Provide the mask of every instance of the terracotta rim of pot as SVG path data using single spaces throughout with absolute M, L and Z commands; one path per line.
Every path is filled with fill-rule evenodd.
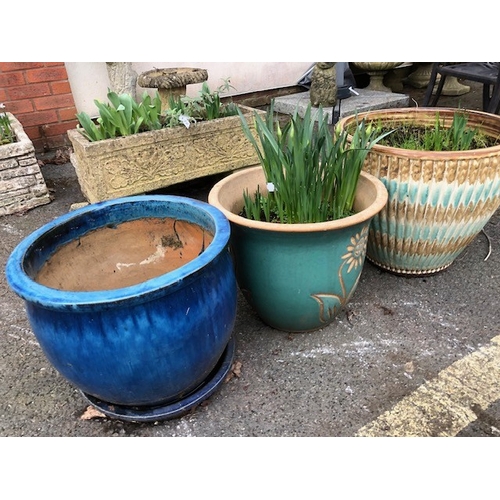
M 386 205 L 388 198 L 388 192 L 383 183 L 376 177 L 365 172 L 361 172 L 357 190 L 355 208 L 361 204 L 363 208 L 353 215 L 340 219 L 332 221 L 313 223 L 284 224 L 251 220 L 239 215 L 243 207 L 243 191 L 249 187 L 247 180 L 250 176 L 254 181 L 256 186 L 258 182 L 261 193 L 267 193 L 266 181 L 263 169 L 260 165 L 234 172 L 214 185 L 209 194 L 208 202 L 220 210 L 230 222 L 250 228 L 276 232 L 292 232 L 301 233 L 336 230 L 352 226 L 373 218 Z M 358 203 L 360 188 L 368 188 L 370 200 L 366 202 Z
M 451 119 L 456 111 L 461 111 L 467 114 L 477 122 L 479 122 L 481 131 L 500 140 L 500 115 L 494 115 L 486 112 L 466 109 L 437 107 L 416 107 L 412 108 L 394 108 L 378 110 L 373 110 L 345 117 L 338 122 L 338 126 L 342 129 L 346 129 L 350 124 L 364 119 L 371 120 L 375 120 L 380 119 L 384 121 L 410 121 L 413 119 L 420 121 L 422 116 L 433 116 L 428 121 L 429 125 L 434 121 L 436 113 L 440 113 L 440 117 Z M 500 144 L 491 147 L 485 148 L 462 151 L 436 151 L 414 150 L 376 144 L 371 149 L 375 152 L 388 153 L 396 155 L 404 151 L 404 155 L 408 157 L 442 159 L 472 158 L 480 156 L 500 153 Z
M 9 257 L 6 267 L 6 276 L 13 291 L 23 299 L 51 309 L 61 309 L 129 301 L 151 300 L 152 295 L 169 293 L 195 276 L 206 266 L 220 255 L 229 243 L 230 226 L 225 216 L 216 208 L 205 202 L 181 196 L 169 195 L 143 195 L 125 197 L 89 205 L 63 215 L 44 225 L 30 234 L 19 243 Z M 25 259 L 29 253 L 36 251 L 38 241 L 61 226 L 66 226 L 70 229 L 79 227 L 78 221 L 87 215 L 118 205 L 125 206 L 142 202 L 169 203 L 193 207 L 207 215 L 212 220 L 214 228 L 213 240 L 203 253 L 180 267 L 169 272 L 128 287 L 97 291 L 68 291 L 51 288 L 38 283 L 28 273 L 24 267 Z M 159 217 L 169 217 L 173 215 L 159 213 Z M 91 230 L 101 228 L 104 224 L 90 229 Z M 77 234 L 78 237 L 85 233 Z M 169 291 L 165 291 L 168 286 Z

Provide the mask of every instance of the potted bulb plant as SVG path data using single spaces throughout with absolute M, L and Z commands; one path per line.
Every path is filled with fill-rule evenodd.
M 355 131 L 360 120 L 370 123 L 381 131 L 388 129 L 395 131 L 372 148 L 368 154 L 363 170 L 381 179 L 388 191 L 389 199 L 385 208 L 374 217 L 370 231 L 367 250 L 368 259 L 383 269 L 402 275 L 413 276 L 432 274 L 447 269 L 479 233 L 500 205 L 500 116 L 477 111 L 440 108 L 401 108 L 397 109 L 376 110 L 344 118 L 339 123 L 339 127 L 351 134 Z
M 360 172 L 366 155 L 379 138 L 362 123 L 357 129 L 355 141 L 349 146 L 345 133 L 333 133 L 320 106 L 314 118 L 310 105 L 301 119 L 296 110 L 288 123 L 282 128 L 274 115 L 274 102 L 265 117 L 254 115 L 257 140 L 240 114 L 243 130 L 259 157 L 260 165 L 233 173 L 214 185 L 209 194 L 209 202 L 221 210 L 232 224 L 231 248 L 240 289 L 262 320 L 276 329 L 293 332 L 314 331 L 330 323 L 351 297 L 357 285 L 364 262 L 368 229 L 372 218 L 386 203 L 387 191 L 376 177 Z

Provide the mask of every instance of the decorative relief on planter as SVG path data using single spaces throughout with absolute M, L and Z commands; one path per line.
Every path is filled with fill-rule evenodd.
M 17 142 L 0 146 L 0 215 L 7 215 L 22 212 L 50 202 L 51 200 L 37 161 L 33 144 L 25 132 L 20 122 L 12 114 L 7 113 L 10 119 L 12 128 L 17 138 Z
M 233 116 L 199 123 L 187 129 L 183 127 L 169 128 L 94 142 L 90 142 L 76 129 L 67 131 L 75 152 L 71 156 L 71 161 L 75 168 L 83 194 L 90 203 L 161 189 L 170 185 L 201 177 L 227 172 L 240 168 L 258 164 L 258 159 L 252 146 L 244 136 L 239 116 Z M 253 123 L 253 115 L 256 110 L 244 106 L 240 106 L 249 123 Z M 256 111 L 264 116 L 265 111 Z

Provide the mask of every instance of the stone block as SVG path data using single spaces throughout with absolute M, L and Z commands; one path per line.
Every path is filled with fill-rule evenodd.
M 332 123 L 332 113 L 335 112 L 340 118 L 354 114 L 376 109 L 383 109 L 399 107 L 407 107 L 409 104 L 409 95 L 387 92 L 382 92 L 363 89 L 354 89 L 360 95 L 355 95 L 337 102 L 335 108 L 331 107 L 324 107 L 323 110 L 328 117 L 328 121 Z M 298 107 L 299 116 L 303 117 L 308 104 L 310 104 L 310 93 L 309 91 L 275 98 L 275 111 L 284 114 L 292 114 Z M 317 114 L 318 108 L 313 108 L 313 116 L 315 109 Z
M 0 215 L 7 215 L 22 212 L 50 202 L 50 196 L 35 155 L 35 150 L 32 142 L 28 137 L 19 121 L 12 114 L 7 113 L 10 119 L 12 128 L 17 138 L 17 142 L 0 146 Z

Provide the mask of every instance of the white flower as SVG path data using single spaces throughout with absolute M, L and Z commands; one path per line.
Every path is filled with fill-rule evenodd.
M 0 109 L 3 108 L 5 108 L 5 104 L 4 103 L 0 103 Z
M 275 191 L 275 187 L 273 183 L 272 182 L 268 182 L 266 185 L 268 192 L 271 193 Z
M 188 116 L 182 114 L 180 115 L 179 116 L 179 121 L 187 128 L 191 127 L 190 126 L 190 122 Z

